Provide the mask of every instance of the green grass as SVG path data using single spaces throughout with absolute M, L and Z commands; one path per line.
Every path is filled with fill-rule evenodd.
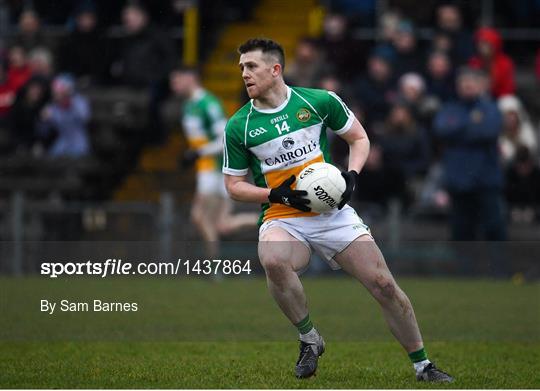
M 9 279 L 0 279 L 0 388 L 540 388 L 540 284 L 513 285 L 509 282 L 482 280 L 400 279 L 400 284 L 413 301 L 430 357 L 458 379 L 451 385 L 426 385 L 415 382 L 408 358 L 388 332 L 377 306 L 361 286 L 347 278 L 304 279 L 313 320 L 327 340 L 327 351 L 321 359 L 317 377 L 303 381 L 295 380 L 292 369 L 297 356 L 296 335 L 267 293 L 264 280 L 259 278 L 228 280 L 218 283 L 194 279 L 66 279 L 50 280 L 39 278 Z M 81 301 L 93 299 L 138 302 L 140 310 L 135 313 L 58 313 L 50 316 L 39 312 L 39 300 L 43 298 L 57 300 L 64 298 Z

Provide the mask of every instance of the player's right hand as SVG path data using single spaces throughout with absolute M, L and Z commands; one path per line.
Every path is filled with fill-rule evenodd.
M 294 190 L 289 187 L 294 183 L 296 178 L 295 175 L 292 175 L 277 187 L 271 189 L 270 193 L 268 198 L 271 203 L 280 203 L 292 207 L 301 211 L 308 212 L 312 209 L 306 205 L 310 203 L 310 200 L 302 197 L 307 195 L 307 191 Z

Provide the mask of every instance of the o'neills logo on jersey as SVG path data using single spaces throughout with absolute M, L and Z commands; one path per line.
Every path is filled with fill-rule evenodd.
M 296 114 L 297 119 L 301 122 L 305 122 L 309 120 L 311 116 L 311 114 L 309 110 L 305 108 L 300 108 Z
M 302 158 L 312 152 L 316 150 L 318 145 L 316 141 L 311 140 L 308 145 L 303 146 L 286 153 L 283 153 L 277 156 L 264 159 L 264 163 L 268 166 L 273 166 L 277 164 L 290 163 L 288 162 L 303 160 Z

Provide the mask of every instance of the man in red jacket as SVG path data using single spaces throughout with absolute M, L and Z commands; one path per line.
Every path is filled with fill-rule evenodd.
M 6 124 L 8 114 L 15 100 L 16 93 L 16 89 L 14 87 L 9 81 L 7 77 L 7 71 L 5 65 L 2 63 L 0 63 L 0 127 Z
M 29 80 L 32 74 L 30 67 L 28 63 L 26 51 L 23 46 L 18 45 L 14 45 L 10 47 L 8 54 L 8 64 L 7 77 L 9 84 L 18 90 Z
M 490 75 L 491 89 L 492 96 L 496 98 L 509 94 L 515 93 L 514 72 L 514 65 L 512 59 L 502 51 L 502 40 L 499 33 L 494 28 L 479 28 L 475 34 L 475 38 L 477 51 L 477 55 L 470 59 L 469 64 L 471 67 L 484 70 Z

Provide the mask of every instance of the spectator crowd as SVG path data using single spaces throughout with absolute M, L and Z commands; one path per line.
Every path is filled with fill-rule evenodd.
M 286 81 L 292 85 L 328 89 L 341 95 L 365 127 L 372 142 L 371 152 L 360 180 L 357 200 L 385 206 L 391 198 L 399 197 L 404 205 L 433 213 L 451 211 L 454 239 L 471 239 L 481 235 L 487 239 L 504 239 L 506 216 L 518 221 L 540 220 L 540 170 L 538 166 L 538 123 L 531 118 L 516 89 L 514 60 L 506 53 L 501 35 L 496 29 L 484 26 L 469 30 L 465 25 L 460 7 L 452 2 L 440 2 L 435 11 L 435 24 L 430 40 L 421 40 L 413 22 L 394 10 L 384 13 L 378 21 L 379 33 L 375 40 L 360 40 L 353 36 L 345 13 L 330 13 L 325 17 L 322 36 L 301 39 L 285 70 Z M 168 96 L 168 74 L 179 60 L 179 51 L 172 38 L 154 24 L 144 3 L 133 0 L 127 1 L 121 11 L 122 31 L 113 39 L 102 30 L 94 1 L 75 1 L 67 22 L 69 33 L 59 41 L 43 35 L 39 12 L 33 7 L 24 8 L 19 14 L 17 32 L 3 41 L 0 50 L 0 149 L 5 153 L 27 153 L 39 156 L 83 157 L 93 152 L 88 132 L 93 111 L 88 98 L 79 91 L 93 85 L 117 85 L 145 91 L 149 97 L 149 117 L 155 128 L 158 141 L 165 140 L 159 107 Z M 346 165 L 347 146 L 335 137 L 332 144 L 337 165 Z M 536 71 L 540 78 L 540 48 L 537 56 Z M 181 13 L 183 1 L 171 1 Z M 505 206 L 507 202 L 511 205 L 510 214 Z
M 516 89 L 514 60 L 506 53 L 500 33 L 494 28 L 482 26 L 471 32 L 464 25 L 461 10 L 455 2 L 440 2 L 435 11 L 436 24 L 430 40 L 420 40 L 412 21 L 391 10 L 381 17 L 379 38 L 372 43 L 353 39 L 345 13 L 329 14 L 325 19 L 322 37 L 318 39 L 306 38 L 300 41 L 291 65 L 286 70 L 287 81 L 293 85 L 329 89 L 341 95 L 364 125 L 372 143 L 370 155 L 361 175 L 357 193 L 358 200 L 385 208 L 390 198 L 399 198 L 405 206 L 421 213 L 435 214 L 449 212 L 453 238 L 459 240 L 483 239 L 502 240 L 506 238 L 506 217 L 521 221 L 532 221 L 539 218 L 540 195 L 538 177 L 538 124 L 531 119 Z M 334 137 L 332 147 L 339 159 L 336 163 L 344 169 L 347 163 L 347 145 Z
M 143 91 L 149 95 L 149 115 L 155 124 L 160 124 L 159 105 L 168 94 L 167 83 L 168 74 L 178 60 L 178 52 L 171 37 L 152 24 L 146 4 L 135 0 L 126 2 L 121 12 L 122 26 L 117 36 L 106 35 L 98 20 L 96 5 L 93 1 L 82 0 L 73 2 L 73 11 L 67 22 L 68 34 L 60 39 L 53 39 L 49 34 L 44 34 L 39 14 L 36 9 L 30 6 L 22 9 L 18 19 L 18 27 L 15 34 L 3 38 L 0 47 L 0 129 L 2 133 L 1 150 L 43 156 L 63 156 L 75 158 L 88 155 L 91 151 L 89 140 L 89 124 L 91 117 L 91 110 L 88 98 L 77 91 L 94 85 L 123 86 Z

